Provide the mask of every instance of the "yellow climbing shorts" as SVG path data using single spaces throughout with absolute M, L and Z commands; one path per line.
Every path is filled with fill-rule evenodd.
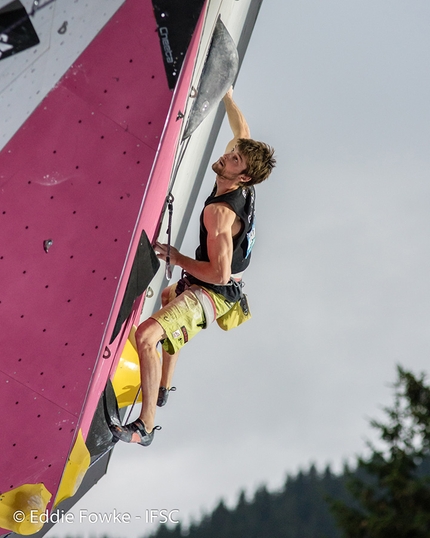
M 152 315 L 151 318 L 156 320 L 164 330 L 166 337 L 162 343 L 163 348 L 171 355 L 178 351 L 190 340 L 206 326 L 206 318 L 201 304 L 194 293 L 188 288 L 176 298 L 176 284 L 169 287 L 169 303 L 160 310 Z M 221 295 L 209 290 L 202 288 L 212 299 L 216 319 L 222 316 L 230 310 L 234 304 L 229 302 Z

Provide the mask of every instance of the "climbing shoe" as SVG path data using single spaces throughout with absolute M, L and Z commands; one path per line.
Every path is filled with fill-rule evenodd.
M 176 387 L 172 387 L 168 389 L 164 387 L 160 387 L 159 390 L 157 402 L 157 406 L 162 407 L 167 403 L 169 392 L 174 391 L 176 391 Z
M 133 422 L 127 425 L 123 425 L 111 424 L 110 427 L 113 436 L 118 440 L 129 443 L 136 442 L 143 446 L 148 446 L 151 444 L 156 430 L 160 430 L 162 428 L 156 425 L 150 433 L 147 432 L 144 424 L 141 419 L 138 419 Z M 134 434 L 137 434 L 139 441 L 133 441 Z

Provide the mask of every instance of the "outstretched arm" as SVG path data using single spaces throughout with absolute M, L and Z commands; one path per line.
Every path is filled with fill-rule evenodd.
M 233 139 L 228 144 L 226 148 L 226 153 L 229 153 L 235 146 L 239 138 L 250 138 L 250 131 L 247 123 L 242 113 L 236 104 L 233 99 L 233 88 L 231 87 L 224 97 L 223 100 L 231 129 L 233 133 Z

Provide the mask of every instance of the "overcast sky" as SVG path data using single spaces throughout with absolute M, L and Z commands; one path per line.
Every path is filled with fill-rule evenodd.
M 367 420 L 381 415 L 381 406 L 392 401 L 390 385 L 395 379 L 397 362 L 416 372 L 429 371 L 430 257 L 429 253 L 430 205 L 429 97 L 430 5 L 428 0 L 325 0 L 264 0 L 235 90 L 235 98 L 248 120 L 253 138 L 265 140 L 277 149 L 278 166 L 268 182 L 257 187 L 257 242 L 245 281 L 253 317 L 246 325 L 226 334 L 214 326 L 189 344 L 179 361 L 175 383 L 177 390 L 156 418 L 162 426 L 150 448 L 117 444 L 108 474 L 73 510 L 128 512 L 143 519 L 130 525 L 60 525 L 51 530 L 50 536 L 81 535 L 142 536 L 152 528 L 144 522 L 145 509 L 177 509 L 183 521 L 212 509 L 221 497 L 232 505 L 243 487 L 249 495 L 264 482 L 272 489 L 281 487 L 286 475 L 315 462 L 320 469 L 330 463 L 336 471 L 365 449 L 365 439 L 373 436 Z M 198 210 L 193 217 L 183 253 L 192 254 L 197 242 Z M 224 124 L 212 160 L 222 154 L 230 135 Z M 213 184 L 213 173 L 207 175 L 199 207 Z

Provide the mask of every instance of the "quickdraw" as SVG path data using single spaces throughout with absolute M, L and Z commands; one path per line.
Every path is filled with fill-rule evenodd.
M 173 213 L 173 204 L 174 198 L 170 192 L 166 200 L 169 214 L 168 219 L 168 226 L 166 232 L 168 237 L 167 244 L 167 249 L 166 264 L 165 275 L 167 280 L 170 281 L 172 277 L 172 268 L 170 262 L 171 237 L 171 233 Z

